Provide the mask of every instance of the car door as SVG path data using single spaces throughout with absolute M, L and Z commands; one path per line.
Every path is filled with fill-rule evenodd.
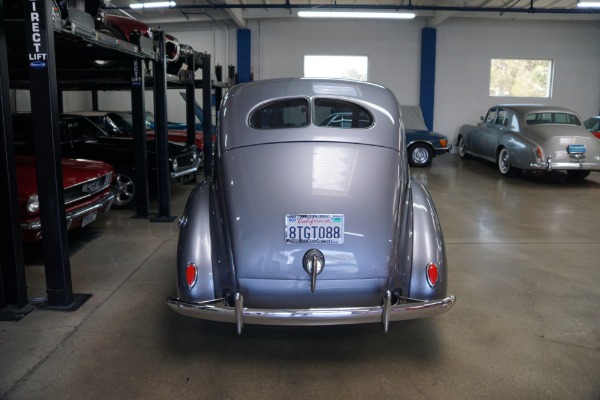
M 497 108 L 491 108 L 482 122 L 478 124 L 478 128 L 472 138 L 471 143 L 471 147 L 473 152 L 481 156 L 486 156 L 486 151 L 487 141 L 489 134 L 489 130 L 494 124 L 497 116 L 498 110 Z
M 496 113 L 496 119 L 488 124 L 487 134 L 483 146 L 482 153 L 486 158 L 495 159 L 498 146 L 502 137 L 509 128 L 510 120 L 509 111 L 505 109 L 499 108 Z

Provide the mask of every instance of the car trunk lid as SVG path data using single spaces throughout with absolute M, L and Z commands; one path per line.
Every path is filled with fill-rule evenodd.
M 309 249 L 318 249 L 325 256 L 325 266 L 317 278 L 317 287 L 336 286 L 339 290 L 345 281 L 352 287 L 360 279 L 362 289 L 380 296 L 379 288 L 388 284 L 390 279 L 399 207 L 398 203 L 403 196 L 406 183 L 398 168 L 400 155 L 396 150 L 377 146 L 336 143 L 294 142 L 243 147 L 230 150 L 223 155 L 224 192 L 229 221 L 233 259 L 238 282 L 245 281 L 256 296 L 266 295 L 261 290 L 276 292 L 285 286 L 287 293 L 301 286 L 304 293 L 310 286 L 310 275 L 303 266 L 302 259 Z M 343 218 L 343 243 L 304 243 L 286 242 L 286 219 L 297 215 Z

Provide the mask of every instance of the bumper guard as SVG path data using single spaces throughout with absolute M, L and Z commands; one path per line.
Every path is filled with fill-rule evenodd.
M 291 309 L 257 309 L 244 307 L 242 295 L 238 292 L 234 296 L 234 306 L 228 306 L 226 298 L 222 298 L 201 302 L 190 302 L 172 297 L 168 298 L 167 303 L 173 310 L 185 316 L 221 322 L 236 323 L 237 331 L 240 335 L 244 324 L 300 326 L 335 325 L 349 324 L 372 323 L 380 322 L 387 333 L 389 321 L 396 321 L 430 317 L 445 313 L 451 309 L 456 299 L 454 295 L 443 299 L 428 301 L 410 299 L 405 303 L 391 305 L 392 295 L 390 291 L 385 291 L 382 306 L 366 307 L 331 308 Z

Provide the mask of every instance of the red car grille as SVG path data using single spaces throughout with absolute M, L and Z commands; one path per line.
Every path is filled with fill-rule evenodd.
M 111 181 L 112 173 L 108 173 L 98 178 L 81 183 L 74 186 L 64 189 L 65 205 L 73 203 L 91 196 L 103 190 L 110 185 Z

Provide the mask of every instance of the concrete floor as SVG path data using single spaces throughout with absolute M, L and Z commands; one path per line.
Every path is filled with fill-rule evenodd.
M 600 399 L 600 218 L 597 206 L 600 199 L 600 171 L 579 184 L 569 183 L 563 173 L 510 179 L 500 177 L 492 164 L 451 155 L 436 158 L 431 168 L 413 169 L 412 174 L 429 188 L 444 228 L 450 272 L 450 293 L 457 295 L 458 303 L 448 314 L 430 319 L 392 323 L 386 335 L 379 325 L 296 328 L 246 326 L 240 337 L 233 326 L 185 318 L 168 309 L 164 300 L 174 292 L 174 269 L 178 223 L 155 223 L 131 218 L 132 211 L 114 210 L 75 238 L 86 243 L 71 258 L 74 292 L 93 295 L 77 312 L 35 310 L 18 322 L 0 322 L 0 399 L 175 399 L 310 399 L 319 398 L 482 399 Z M 34 250 L 28 249 L 27 281 L 31 300 L 45 295 L 44 270 Z M 190 186 L 173 186 L 172 214 L 180 217 Z

